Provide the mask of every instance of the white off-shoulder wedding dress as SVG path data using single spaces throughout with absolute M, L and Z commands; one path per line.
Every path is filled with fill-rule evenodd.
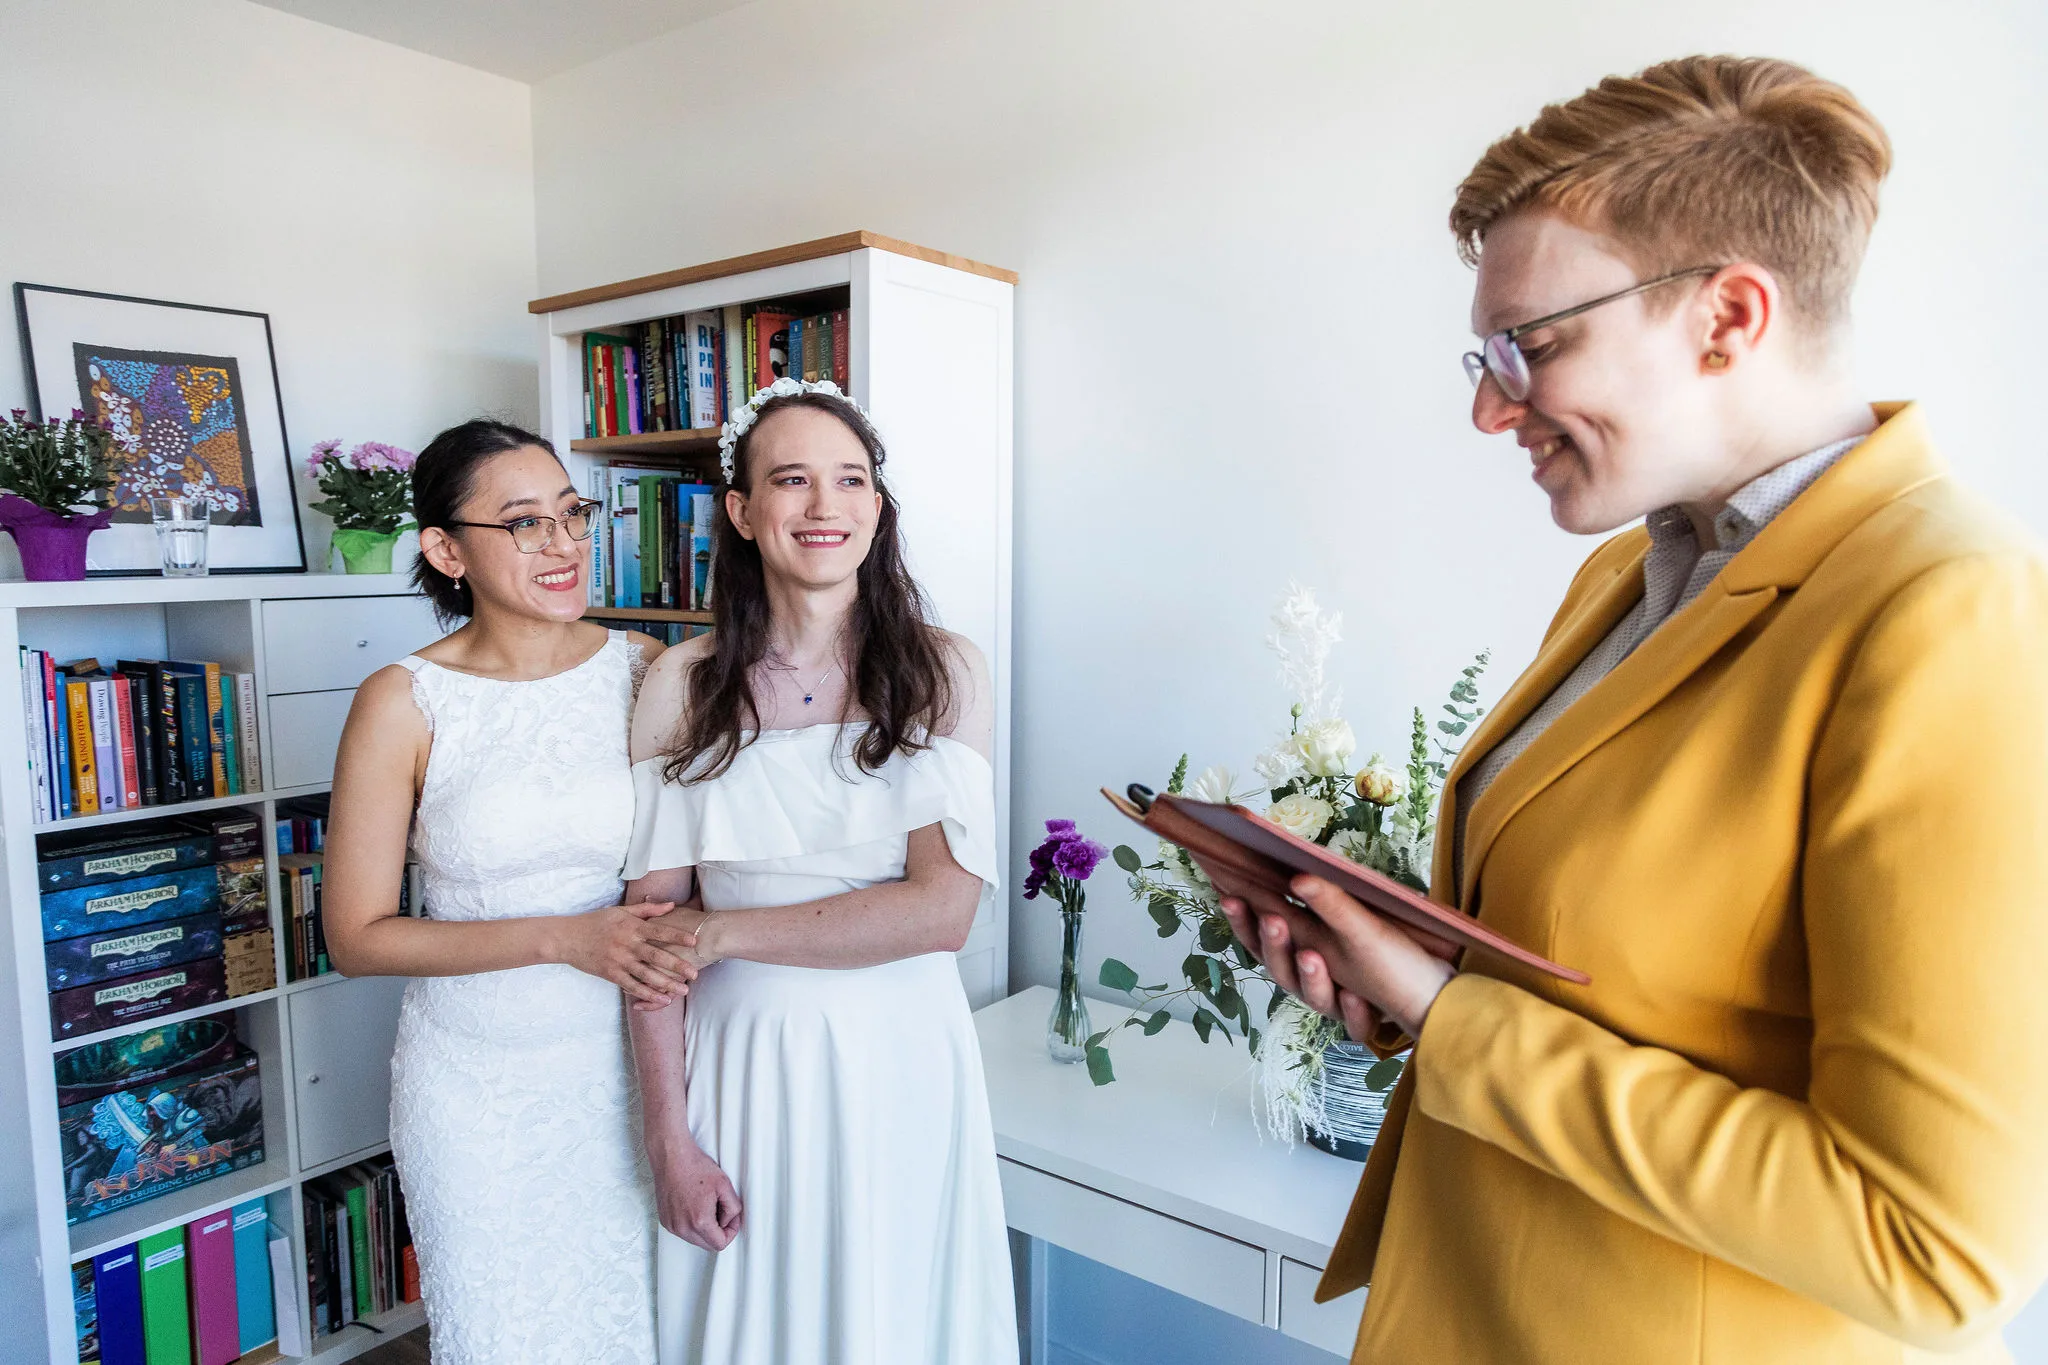
M 393 1062 L 391 1136 L 418 1258 L 435 1365 L 651 1365 L 655 1357 L 652 1300 L 653 1191 L 644 1160 L 622 994 L 615 985 L 562 964 L 415 980 L 406 989 Z M 433 741 L 412 835 L 429 919 L 468 920 L 582 912 L 620 902 L 622 863 L 634 822 L 627 728 L 642 656 L 620 631 L 575 669 L 542 680 L 506 682 L 455 672 L 414 656 L 404 660 Z
M 659 1232 L 657 1328 L 662 1365 L 998 1365 L 1018 1359 L 1013 1290 L 994 1145 L 976 1033 L 952 954 L 934 953 L 861 969 L 810 969 L 726 959 L 705 970 L 686 999 L 688 1118 L 697 1141 L 731 1179 L 743 1202 L 743 1231 L 716 1255 Z M 694 866 L 707 910 L 792 905 L 903 878 L 909 831 L 939 823 L 955 861 L 995 888 L 993 771 L 977 751 L 945 737 L 914 755 L 895 754 L 878 775 L 861 774 L 848 750 L 858 724 L 763 732 L 720 777 L 688 786 L 664 782 L 658 757 L 634 766 L 637 811 L 626 875 Z

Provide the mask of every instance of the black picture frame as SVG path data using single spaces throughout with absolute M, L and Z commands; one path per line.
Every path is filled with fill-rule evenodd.
M 116 350 L 145 350 L 133 344 L 139 336 L 167 350 L 179 338 L 178 319 L 194 314 L 192 351 L 221 351 L 244 378 L 258 361 L 268 372 L 269 384 L 246 378 L 241 392 L 246 420 L 261 428 L 261 449 L 245 440 L 250 466 L 247 495 L 259 518 L 254 526 L 218 512 L 208 540 L 211 574 L 274 574 L 307 572 L 305 548 L 271 321 L 268 313 L 17 281 L 12 291 L 32 415 L 41 421 L 52 408 L 59 414 L 84 404 L 74 364 L 65 364 L 80 341 L 71 330 L 96 313 L 96 326 L 117 334 L 90 338 L 93 344 Z M 160 559 L 149 523 L 123 520 L 95 534 L 88 544 L 88 578 L 160 575 Z M 122 309 L 135 310 L 126 316 L 137 335 L 120 336 Z M 271 413 L 257 413 L 258 394 L 270 399 Z M 281 512 L 269 513 L 281 503 L 290 510 L 289 529 Z M 37 336 L 35 313 L 41 313 L 45 334 Z M 198 322 L 197 315 L 211 315 L 211 324 Z

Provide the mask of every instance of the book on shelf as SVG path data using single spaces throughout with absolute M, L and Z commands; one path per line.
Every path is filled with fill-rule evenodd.
M 811 380 L 832 379 L 843 389 L 850 387 L 847 291 L 840 289 L 653 319 L 616 331 L 583 333 L 584 436 L 591 437 L 717 429 L 758 390 L 787 374 Z
M 241 1356 L 232 1211 L 229 1207 L 195 1220 L 185 1226 L 190 1307 L 190 1331 L 195 1365 L 228 1365 Z
M 145 1365 L 140 1269 L 136 1245 L 130 1244 L 95 1255 L 89 1263 L 93 1282 L 99 1355 L 102 1365 Z
M 689 480 L 675 471 L 616 464 L 597 467 L 593 474 L 611 511 L 607 544 L 593 549 L 589 605 L 620 609 L 708 610 L 708 575 L 695 567 L 700 552 L 708 569 L 714 486 Z
M 230 672 L 217 663 L 120 660 L 109 669 L 96 658 L 60 662 L 45 651 L 24 647 L 19 654 L 35 823 L 254 792 L 260 789 L 253 674 Z
M 232 1220 L 238 1354 L 246 1354 L 279 1336 L 269 1253 L 270 1224 L 266 1201 L 258 1197 L 232 1207 Z
M 313 1333 L 316 1340 L 360 1319 L 372 1318 L 419 1299 L 416 1265 L 401 1186 L 391 1156 L 383 1155 L 308 1182 L 303 1187 L 309 1301 L 313 1308 Z
M 297 1310 L 292 1248 L 288 1234 L 272 1221 L 268 1226 L 268 1254 L 273 1303 L 273 1319 L 276 1325 L 278 1350 L 284 1356 L 299 1356 L 307 1353 L 310 1345 Z

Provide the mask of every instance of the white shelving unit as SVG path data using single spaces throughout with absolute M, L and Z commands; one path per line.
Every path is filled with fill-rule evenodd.
M 884 475 L 898 500 L 910 566 L 932 601 L 941 624 L 972 639 L 988 657 L 996 695 L 995 779 L 999 865 L 1008 868 L 1011 641 L 1011 500 L 1013 444 L 1013 272 L 865 232 L 853 233 L 537 300 L 529 308 L 543 320 L 542 407 L 544 430 L 568 462 L 580 488 L 590 461 L 671 462 L 717 480 L 717 430 L 591 439 L 584 432 L 583 335 L 690 312 L 845 289 L 849 297 L 849 377 L 853 396 L 871 413 L 889 449 Z M 986 896 L 958 963 L 970 1000 L 977 1009 L 1008 994 L 1008 899 L 1006 894 Z M 625 609 L 615 615 L 632 618 L 708 619 L 681 613 Z
M 220 661 L 255 676 L 265 791 L 35 825 L 22 706 L 0 703 L 0 885 L 7 909 L 0 927 L 0 1130 L 9 1160 L 0 1165 L 0 1357 L 75 1365 L 76 1355 L 69 1268 L 79 1260 L 250 1198 L 263 1197 L 293 1242 L 297 1312 L 308 1323 L 301 1182 L 388 1149 L 379 1095 L 386 1093 L 397 982 L 328 977 L 286 984 L 278 863 L 268 835 L 279 802 L 326 791 L 347 702 L 364 676 L 440 635 L 426 606 L 395 576 L 292 575 L 111 579 L 62 584 L 0 583 L 0 657 L 14 659 L 19 646 L 47 649 L 61 657 L 197 658 Z M 261 816 L 278 988 L 83 1038 L 51 1043 L 36 864 L 38 836 L 170 815 L 240 808 Z M 259 1056 L 263 1095 L 264 1159 L 256 1165 L 67 1227 L 53 1068 L 54 1055 L 92 1041 L 201 1015 L 233 1016 L 238 1036 Z M 384 1339 L 368 1329 L 352 1328 L 320 1341 L 310 1360 L 339 1363 Z M 416 1303 L 371 1321 L 388 1333 L 411 1330 L 425 1319 Z

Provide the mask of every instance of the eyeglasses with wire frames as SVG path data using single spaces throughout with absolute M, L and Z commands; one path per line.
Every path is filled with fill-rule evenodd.
M 1504 395 L 1512 402 L 1520 403 L 1528 398 L 1532 382 L 1529 363 L 1518 344 L 1520 336 L 1680 279 L 1715 274 L 1722 266 L 1699 266 L 1666 274 L 1601 297 L 1488 335 L 1478 350 L 1465 353 L 1462 358 L 1464 369 L 1476 389 L 1487 374 L 1491 374 Z
M 515 547 L 523 554 L 540 553 L 553 543 L 558 525 L 575 542 L 587 541 L 594 532 L 603 503 L 584 499 L 558 518 L 547 515 L 534 515 L 503 522 L 450 521 L 448 526 L 504 530 L 512 536 Z

